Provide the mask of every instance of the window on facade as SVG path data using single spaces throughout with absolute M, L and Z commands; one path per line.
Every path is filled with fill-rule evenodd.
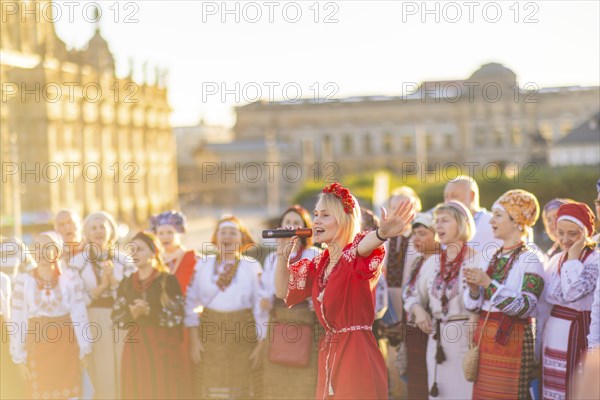
M 352 154 L 353 152 L 353 139 L 351 135 L 346 133 L 343 137 L 343 150 L 345 154 Z
M 552 141 L 553 139 L 553 127 L 551 122 L 547 121 L 541 121 L 538 126 L 541 135 L 547 140 Z
M 427 150 L 431 150 L 434 149 L 434 139 L 433 135 L 429 134 L 428 133 L 425 137 L 425 141 L 426 147 Z
M 451 149 L 454 147 L 453 135 L 449 134 L 446 134 L 444 138 L 444 150 Z
M 394 145 L 392 134 L 389 132 L 385 132 L 383 135 L 383 152 L 388 154 L 393 153 L 393 149 Z
M 403 137 L 403 148 L 405 152 L 409 152 L 413 150 L 413 137 L 411 136 L 407 136 Z
M 501 131 L 496 130 L 494 133 L 494 140 L 495 146 L 500 147 L 503 145 L 503 135 Z
M 366 134 L 365 134 L 363 138 L 364 144 L 364 152 L 367 154 L 371 154 L 372 152 L 372 139 L 370 134 L 368 133 Z
M 486 142 L 486 134 L 484 129 L 482 128 L 477 128 L 475 131 L 475 139 L 474 137 L 475 145 L 478 146 L 484 146 Z
M 519 128 L 514 127 L 511 131 L 511 143 L 513 147 L 518 147 L 522 146 L 523 139 Z
M 322 154 L 323 158 L 330 160 L 333 156 L 333 152 L 331 136 L 327 135 L 324 135 L 322 139 Z

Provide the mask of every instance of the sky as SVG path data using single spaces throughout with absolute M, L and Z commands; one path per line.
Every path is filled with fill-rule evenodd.
M 98 25 L 116 59 L 118 76 L 125 76 L 131 59 L 135 66 L 134 78 L 142 79 L 141 65 L 147 62 L 151 71 L 157 66 L 168 69 L 169 100 L 173 110 L 171 121 L 173 126 L 194 125 L 201 119 L 210 124 L 232 126 L 235 121 L 234 107 L 262 98 L 268 101 L 294 100 L 298 98 L 335 98 L 372 95 L 400 96 L 411 86 L 427 80 L 466 79 L 484 63 L 498 62 L 515 71 L 520 86 L 530 83 L 539 87 L 582 85 L 600 85 L 600 1 L 590 1 L 389 1 L 149 1 L 106 0 L 95 2 L 102 7 L 98 22 L 94 22 L 93 1 L 54 1 L 56 30 L 69 48 L 83 48 Z

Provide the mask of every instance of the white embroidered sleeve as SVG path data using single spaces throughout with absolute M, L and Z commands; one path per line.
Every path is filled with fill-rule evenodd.
M 15 278 L 13 295 L 11 301 L 11 322 L 15 331 L 10 337 L 10 351 L 14 364 L 22 364 L 26 363 L 27 357 L 26 344 L 25 346 L 26 335 L 28 327 L 28 308 L 26 298 L 26 274 L 20 274 Z

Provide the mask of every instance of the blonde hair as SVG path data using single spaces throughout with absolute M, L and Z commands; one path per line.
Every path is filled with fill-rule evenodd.
M 324 207 L 332 214 L 338 225 L 338 236 L 342 238 L 346 244 L 354 240 L 354 238 L 361 230 L 361 224 L 362 220 L 360 208 L 355 197 L 351 195 L 354 205 L 353 210 L 349 213 L 345 212 L 341 199 L 334 194 L 321 192 L 318 196 L 317 205 L 320 201 Z
M 456 220 L 458 227 L 458 240 L 465 242 L 472 240 L 475 235 L 474 223 L 472 223 L 472 217 L 468 213 L 466 217 L 459 209 L 447 203 L 436 206 L 434 210 L 434 217 L 437 218 L 440 213 L 446 213 Z
M 110 228 L 108 243 L 110 247 L 112 245 L 117 241 L 118 235 L 117 228 L 117 224 L 112 216 L 108 213 L 104 211 L 98 211 L 88 215 L 84 220 L 82 229 L 84 238 L 86 242 L 89 242 L 89 233 L 91 226 L 92 222 L 97 219 L 102 219 L 107 222 Z

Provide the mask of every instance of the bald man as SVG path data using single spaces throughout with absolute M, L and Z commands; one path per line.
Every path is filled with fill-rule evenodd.
M 502 246 L 502 242 L 494 237 L 490 222 L 492 214 L 484 208 L 480 207 L 479 194 L 479 189 L 475 180 L 468 176 L 458 176 L 447 183 L 444 190 L 444 202 L 455 200 L 459 201 L 465 205 L 471 212 L 475 221 L 476 227 L 476 232 L 474 237 L 468 244 L 477 251 L 483 254 L 484 260 L 490 261 L 496 251 Z
M 82 225 L 80 216 L 76 212 L 67 209 L 63 209 L 56 214 L 54 221 L 54 225 L 55 231 L 59 233 L 64 242 L 62 261 L 69 264 L 73 257 L 77 254 L 82 251 Z

